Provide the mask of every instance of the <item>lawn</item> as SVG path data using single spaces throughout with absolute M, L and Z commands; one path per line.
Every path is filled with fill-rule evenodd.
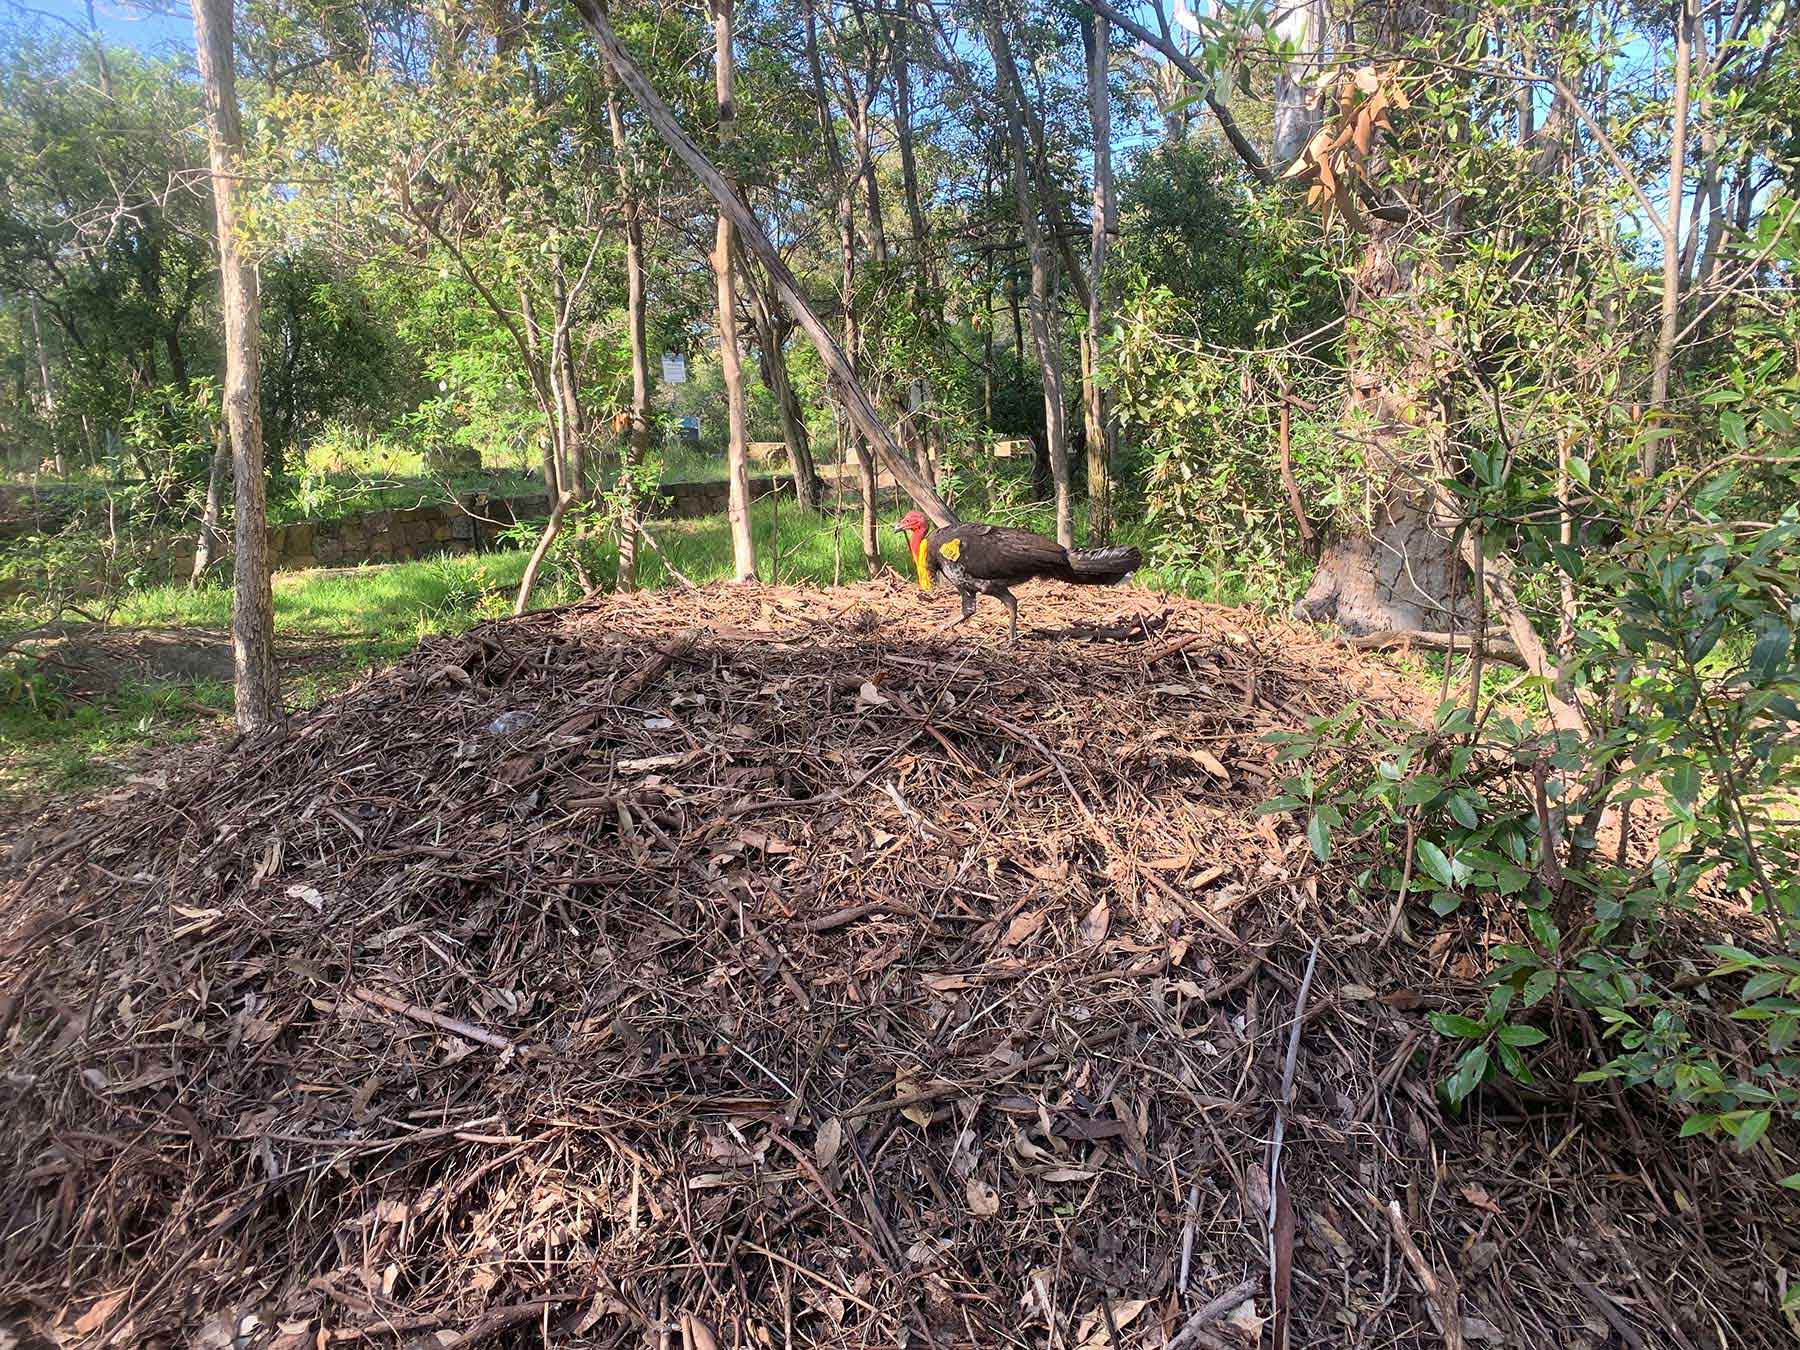
M 462 631 L 478 621 L 508 614 L 528 556 L 523 549 L 386 565 L 277 574 L 274 586 L 276 626 L 282 652 L 284 691 L 292 706 L 306 706 L 351 682 L 372 666 L 399 660 L 427 635 Z M 101 700 L 62 697 L 54 680 L 35 679 L 14 667 L 0 693 L 0 798 L 11 798 L 15 809 L 45 795 L 103 786 L 130 773 L 145 751 L 230 729 L 231 688 L 220 681 L 182 680 L 131 686 Z M 851 500 L 841 513 L 806 516 L 790 501 L 764 498 L 752 510 L 761 580 L 782 584 L 827 584 L 866 577 L 857 535 L 860 508 Z M 728 578 L 732 569 L 728 521 L 720 515 L 655 524 L 656 549 L 644 550 L 640 583 L 651 588 L 673 585 L 669 564 L 696 585 Z M 219 632 L 229 627 L 229 586 L 218 584 L 195 590 L 179 585 L 148 587 L 124 594 L 112 619 L 113 629 L 152 628 Z M 1233 599 L 1192 573 L 1146 568 L 1137 579 L 1150 587 Z M 571 568 L 553 560 L 532 599 L 536 608 L 565 602 L 579 595 Z M 902 510 L 897 505 L 885 512 L 880 537 L 885 562 L 910 576 L 903 538 L 888 527 Z M 591 574 L 607 587 L 617 582 L 610 540 L 589 539 Z M 1054 529 L 1050 509 L 1034 505 L 1005 514 L 1005 522 L 1043 531 Z M 1144 543 L 1141 529 L 1126 529 L 1123 541 Z

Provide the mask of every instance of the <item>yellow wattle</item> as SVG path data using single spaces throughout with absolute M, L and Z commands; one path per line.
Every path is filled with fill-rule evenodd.
M 932 588 L 930 570 L 927 563 L 925 535 L 921 534 L 917 539 L 913 551 L 915 564 L 920 587 L 922 591 L 929 593 Z

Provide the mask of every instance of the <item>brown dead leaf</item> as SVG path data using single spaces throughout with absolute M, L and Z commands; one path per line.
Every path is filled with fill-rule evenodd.
M 1009 948 L 1017 946 L 1028 940 L 1038 932 L 1043 925 L 1046 915 L 1046 911 L 1035 911 L 1013 918 L 1001 939 L 1000 946 Z
M 1105 939 L 1110 928 L 1111 914 L 1110 907 L 1105 898 L 1098 899 L 1080 924 L 1081 937 L 1088 943 L 1097 943 Z
M 84 1336 L 93 1334 L 106 1324 L 126 1299 L 127 1291 L 123 1290 L 103 1296 L 87 1309 L 73 1324 L 72 1328 L 76 1334 Z
M 1425 1000 L 1415 992 L 1405 989 L 1400 989 L 1383 996 L 1380 1001 L 1396 1011 L 1413 1011 L 1424 1006 Z
M 835 1117 L 825 1122 L 820 1128 L 815 1141 L 815 1160 L 820 1172 L 829 1170 L 843 1145 L 844 1127 L 841 1119 Z
M 1498 1217 L 1503 1213 L 1501 1207 L 1483 1187 L 1472 1184 L 1460 1188 L 1460 1193 L 1465 1200 L 1477 1209 Z
M 978 1217 L 992 1217 L 998 1215 L 1000 1208 L 1000 1199 L 996 1189 L 979 1178 L 970 1176 L 965 1183 L 965 1195 L 970 1213 Z

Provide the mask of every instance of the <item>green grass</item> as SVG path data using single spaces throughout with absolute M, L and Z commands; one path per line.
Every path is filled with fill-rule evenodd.
M 514 550 L 361 568 L 279 574 L 274 585 L 275 620 L 283 655 L 284 692 L 291 705 L 304 706 L 344 687 L 368 669 L 398 660 L 428 635 L 462 631 L 479 621 L 509 613 L 529 550 Z M 125 775 L 135 753 L 191 741 L 211 729 L 230 729 L 231 690 L 223 684 L 183 682 L 128 689 L 101 703 L 74 703 L 38 682 L 7 697 L 0 687 L 0 797 L 23 801 L 38 795 L 98 787 Z M 860 505 L 847 499 L 841 512 L 807 517 L 790 500 L 763 498 L 751 508 L 761 581 L 821 585 L 866 578 L 859 540 Z M 652 588 L 672 585 L 668 562 L 697 585 L 731 576 L 729 522 L 719 516 L 655 523 L 651 529 L 662 551 L 644 550 L 639 583 Z M 113 619 L 115 626 L 224 630 L 229 626 L 230 588 L 169 585 L 136 590 L 122 597 Z M 1220 598 L 1215 577 L 1190 568 L 1140 571 L 1138 581 L 1147 586 Z M 565 560 L 552 559 L 533 600 L 540 607 L 566 602 L 579 592 Z M 885 563 L 907 576 L 911 571 L 903 537 L 889 527 L 906 508 L 896 503 L 883 511 L 879 539 Z M 1048 533 L 1055 528 L 1052 508 L 1035 505 L 986 513 L 988 519 Z M 587 540 L 591 572 L 602 586 L 615 583 L 611 541 Z M 1119 530 L 1116 541 L 1148 547 L 1149 531 L 1137 525 Z

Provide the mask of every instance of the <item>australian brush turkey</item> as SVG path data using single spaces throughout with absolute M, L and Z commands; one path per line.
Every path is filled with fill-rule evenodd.
M 942 577 L 961 595 L 962 613 L 952 626 L 973 616 L 978 595 L 992 595 L 1004 602 L 1010 613 L 1009 642 L 1017 642 L 1018 606 L 1010 587 L 1035 579 L 1052 579 L 1079 584 L 1106 585 L 1120 583 L 1142 564 L 1142 554 L 1133 546 L 1067 550 L 1051 539 L 1021 530 L 978 523 L 964 523 L 932 529 L 922 513 L 913 510 L 894 527 L 907 534 L 921 589 L 930 592 L 934 578 Z

